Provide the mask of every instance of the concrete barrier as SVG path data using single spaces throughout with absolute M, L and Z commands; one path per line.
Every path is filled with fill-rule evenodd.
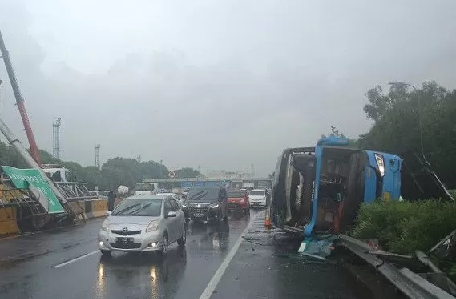
M 86 218 L 85 213 L 85 204 L 84 200 L 80 200 L 76 201 L 72 201 L 67 203 L 75 215 L 77 215 L 77 216 L 79 220 L 84 220 L 82 219 Z
M 74 214 L 77 215 L 78 219 L 81 220 L 95 218 L 105 216 L 107 215 L 107 204 L 105 199 L 82 199 L 80 200 L 73 200 L 68 202 L 68 204 Z
M 83 200 L 85 208 L 85 213 L 88 214 L 86 213 L 91 213 L 92 211 L 92 201 L 94 200 Z
M 90 199 L 88 200 L 80 200 L 69 202 L 70 206 L 74 212 L 78 215 L 79 219 L 88 219 L 102 217 L 107 215 L 107 199 Z
M 89 219 L 94 218 L 103 217 L 107 215 L 107 199 L 95 199 L 93 200 L 77 200 L 69 202 L 68 203 L 73 212 L 77 215 L 80 220 L 85 219 Z M 0 206 L 0 237 L 7 235 L 19 234 L 20 230 L 17 223 L 17 208 L 9 206 Z
M 91 203 L 91 213 L 86 213 L 88 216 L 88 218 L 93 218 L 102 217 L 107 215 L 107 200 L 105 199 L 100 199 L 96 200 L 92 200 Z
M 20 231 L 17 222 L 16 211 L 16 207 L 0 207 L 0 236 L 15 234 L 18 234 Z

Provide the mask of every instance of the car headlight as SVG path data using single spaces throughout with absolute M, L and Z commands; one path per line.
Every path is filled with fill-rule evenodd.
M 147 226 L 146 230 L 146 234 L 148 232 L 150 232 L 158 230 L 159 221 L 153 221 Z
M 384 176 L 385 172 L 385 168 L 383 156 L 379 154 L 375 153 L 374 155 L 377 163 L 377 166 L 382 177 Z
M 109 227 L 109 223 L 106 219 L 102 224 L 101 230 L 104 231 L 108 231 Z
M 210 207 L 213 208 L 218 208 L 219 206 L 219 204 L 217 203 L 213 203 L 215 204 L 211 204 Z

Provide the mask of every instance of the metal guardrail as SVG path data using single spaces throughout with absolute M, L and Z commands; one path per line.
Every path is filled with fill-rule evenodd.
M 342 246 L 349 250 L 360 258 L 374 267 L 390 282 L 406 296 L 411 299 L 455 299 L 455 297 L 413 272 L 406 267 L 399 269 L 391 263 L 386 262 L 374 255 L 370 254 L 371 248 L 366 244 L 358 240 L 345 235 L 341 235 L 336 246 Z

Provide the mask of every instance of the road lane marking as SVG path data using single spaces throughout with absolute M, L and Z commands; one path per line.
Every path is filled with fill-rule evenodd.
M 67 265 L 83 259 L 85 258 L 93 255 L 99 253 L 99 251 L 97 250 L 92 252 L 91 252 L 80 256 L 76 258 L 72 259 L 68 261 L 54 266 L 54 268 L 59 268 L 63 267 Z
M 234 256 L 237 252 L 243 239 L 243 237 L 248 231 L 251 227 L 253 223 L 262 213 L 259 213 L 253 217 L 245 229 L 241 234 L 236 242 L 228 254 L 225 258 L 216 272 L 212 278 L 199 298 L 200 299 L 209 299 L 212 295 L 226 270 Z

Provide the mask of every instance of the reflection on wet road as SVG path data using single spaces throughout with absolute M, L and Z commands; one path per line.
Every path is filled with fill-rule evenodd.
M 173 244 L 164 260 L 153 254 L 134 254 L 114 253 L 111 258 L 102 257 L 97 250 L 97 235 L 102 220 L 94 220 L 81 227 L 64 229 L 57 232 L 0 241 L 0 257 L 8 256 L 12 252 L 20 252 L 23 257 L 35 253 L 35 257 L 16 262 L 3 262 L 0 258 L 0 298 L 34 298 L 43 299 L 56 298 L 60 299 L 73 298 L 121 299 L 126 298 L 228 299 L 255 298 L 340 298 L 353 299 L 369 297 L 356 295 L 352 282 L 347 280 L 347 273 L 332 263 L 318 263 L 304 260 L 295 254 L 299 243 L 292 242 L 281 232 L 265 230 L 263 224 L 264 213 L 253 211 L 250 217 L 232 215 L 227 224 L 208 225 L 190 224 L 188 228 L 187 243 L 183 249 Z M 239 238 L 246 231 L 245 238 Z
M 232 216 L 227 224 L 212 224 L 206 225 L 189 223 L 186 248 L 180 248 L 173 244 L 164 260 L 153 254 L 135 254 L 113 253 L 112 258 L 104 258 L 98 253 L 92 253 L 98 248 L 94 237 L 98 232 L 100 221 L 90 222 L 84 226 L 61 232 L 52 236 L 53 243 L 43 235 L 43 242 L 49 242 L 41 245 L 39 237 L 31 240 L 29 246 L 35 241 L 36 248 L 51 247 L 47 254 L 11 264 L 1 264 L 0 297 L 7 298 L 195 298 L 199 297 L 233 245 L 238 239 L 249 222 L 249 217 Z M 72 243 L 73 240 L 74 246 L 58 246 Z M 82 237 L 74 241 L 74 234 Z M 14 240 L 9 242 L 14 246 Z
M 171 251 L 167 259 L 162 260 L 150 255 L 123 254 L 109 259 L 101 258 L 97 267 L 97 275 L 96 286 L 94 289 L 94 296 L 98 298 L 134 298 L 138 297 L 149 298 L 173 298 L 179 288 L 179 282 L 182 280 L 187 267 L 187 250 L 178 248 L 175 250 Z

